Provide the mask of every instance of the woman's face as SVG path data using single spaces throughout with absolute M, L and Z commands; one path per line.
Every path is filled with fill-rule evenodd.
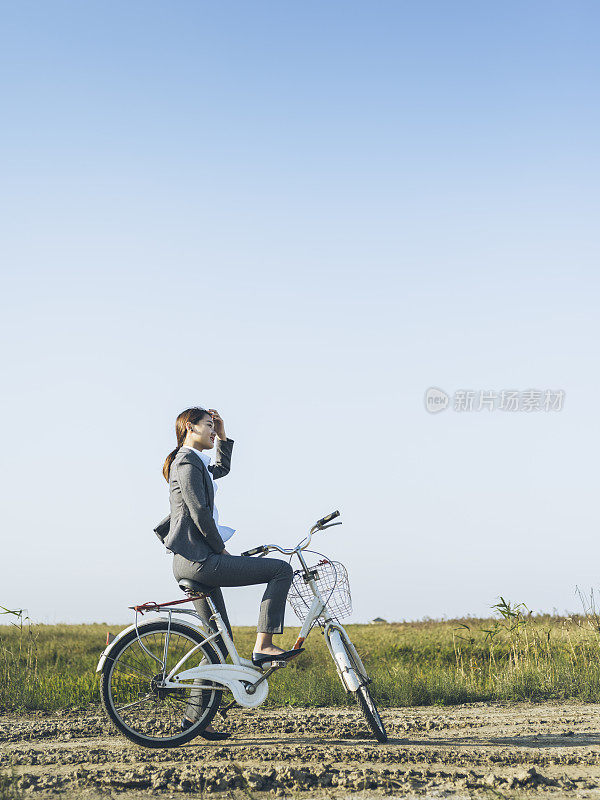
M 198 449 L 211 449 L 213 448 L 216 435 L 214 428 L 214 424 L 211 415 L 206 415 L 203 419 L 192 425 L 191 431 L 196 441 L 195 447 Z

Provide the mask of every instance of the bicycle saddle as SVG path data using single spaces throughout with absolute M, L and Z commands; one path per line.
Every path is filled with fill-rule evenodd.
M 209 596 L 213 588 L 205 585 L 197 581 L 183 578 L 178 581 L 179 588 L 187 594 L 195 596 Z

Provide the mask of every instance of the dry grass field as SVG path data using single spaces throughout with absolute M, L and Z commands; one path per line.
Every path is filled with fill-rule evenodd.
M 593 703 L 600 700 L 600 624 L 595 612 L 573 617 L 531 616 L 524 607 L 501 602 L 494 609 L 495 615 L 488 619 L 466 619 L 370 625 L 350 625 L 346 627 L 374 680 L 374 694 L 381 707 L 407 707 L 489 701 L 536 701 L 576 699 Z M 98 684 L 95 668 L 107 634 L 107 625 L 34 625 L 15 612 L 2 618 L 13 623 L 0 626 L 0 708 L 1 712 L 71 709 L 86 709 L 99 703 Z M 306 652 L 270 681 L 269 706 L 336 707 L 348 703 L 317 627 L 308 638 Z M 242 655 L 250 655 L 255 629 L 241 626 L 234 631 L 237 646 Z M 291 646 L 299 630 L 288 626 L 281 645 Z

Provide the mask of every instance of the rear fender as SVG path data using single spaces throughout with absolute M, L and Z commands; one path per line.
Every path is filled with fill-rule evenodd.
M 102 672 L 110 653 L 120 640 L 129 633 L 136 628 L 136 624 L 132 624 L 120 632 L 107 646 L 101 655 L 95 672 Z M 137 628 L 140 632 L 148 625 L 160 621 L 168 621 L 168 617 L 158 615 L 152 618 L 145 619 L 138 623 Z M 197 624 L 193 624 L 179 617 L 176 620 L 178 624 L 182 624 L 197 633 L 200 626 Z M 220 656 L 220 651 L 218 647 L 215 647 L 215 652 Z M 207 633 L 203 628 L 203 633 Z

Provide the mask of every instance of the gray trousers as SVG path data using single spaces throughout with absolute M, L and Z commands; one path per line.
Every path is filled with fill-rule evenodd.
M 286 599 L 294 575 L 290 564 L 279 559 L 267 558 L 256 558 L 223 554 L 211 554 L 202 562 L 191 561 L 176 553 L 173 562 L 173 572 L 177 581 L 183 578 L 194 580 L 212 588 L 211 597 L 223 619 L 229 632 L 231 631 L 222 593 L 219 587 L 229 587 L 267 583 L 261 602 L 257 629 L 259 633 L 281 634 L 283 630 Z M 209 625 L 210 610 L 205 600 L 194 601 L 195 608 L 205 624 Z
M 230 635 L 232 634 L 222 592 L 220 586 L 241 586 L 267 583 L 261 604 L 257 628 L 258 632 L 271 633 L 282 633 L 286 600 L 293 576 L 293 570 L 289 563 L 278 559 L 243 557 L 217 554 L 211 555 L 203 562 L 191 561 L 176 553 L 173 562 L 173 572 L 177 581 L 183 578 L 197 581 L 208 587 L 212 587 L 210 594 L 211 599 L 220 613 Z M 201 690 L 194 687 L 191 692 L 184 717 L 192 721 L 202 716 L 210 700 L 211 690 Z M 193 601 L 194 606 L 206 627 L 216 630 L 214 623 L 210 621 L 211 611 L 205 599 Z M 228 650 L 219 636 L 215 641 L 226 658 Z

